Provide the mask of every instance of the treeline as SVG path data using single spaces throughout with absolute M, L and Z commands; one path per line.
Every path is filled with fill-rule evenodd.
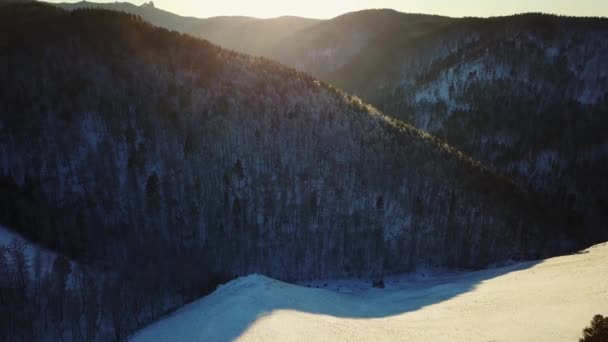
M 85 342 L 114 340 L 123 341 L 136 330 L 165 314 L 213 290 L 221 279 L 202 279 L 206 273 L 204 269 L 185 269 L 179 265 L 181 260 L 171 260 L 171 268 L 165 267 L 158 262 L 116 267 L 106 272 L 70 260 L 62 256 L 42 252 L 40 248 L 35 248 L 33 255 L 29 255 L 22 240 L 16 239 L 7 245 L 0 245 L 0 341 L 8 342 L 45 340 Z M 186 276 L 181 272 L 192 272 L 187 275 L 189 283 L 179 282 Z M 197 289 L 187 285 L 197 283 Z
M 65 257 L 55 257 L 50 270 L 44 269 L 42 255 L 39 250 L 31 261 L 26 253 L 24 244 L 18 239 L 7 245 L 0 245 L 0 337 L 2 341 L 28 341 L 41 340 L 45 337 L 55 340 L 94 341 L 100 331 L 103 311 L 110 315 L 110 306 L 104 307 L 101 299 L 108 299 L 109 289 L 102 291 L 97 279 L 86 268 L 74 267 Z

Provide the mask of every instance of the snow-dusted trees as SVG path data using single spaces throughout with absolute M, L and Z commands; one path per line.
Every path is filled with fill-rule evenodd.
M 501 178 L 434 138 L 382 114 L 353 97 L 309 76 L 267 60 L 240 55 L 192 38 L 152 27 L 127 15 L 101 11 L 55 12 L 43 4 L 29 4 L 25 13 L 0 13 L 0 29 L 12 23 L 11 29 L 0 30 L 0 38 L 11 46 L 0 54 L 0 81 L 6 85 L 0 93 L 0 105 L 7 115 L 0 116 L 0 221 L 64 255 L 101 271 L 110 270 L 101 291 L 102 311 L 115 339 L 124 339 L 132 329 L 176 306 L 212 290 L 218 282 L 235 275 L 259 272 L 287 280 L 345 276 L 374 276 L 407 271 L 419 263 L 477 268 L 502 259 L 535 257 L 561 252 L 567 247 L 558 212 L 538 210 L 540 204 L 508 180 Z M 81 310 L 92 302 L 65 285 L 67 276 L 75 277 L 69 262 L 59 258 L 43 286 L 55 299 L 48 298 L 48 322 L 56 336 L 85 336 L 96 314 Z M 492 246 L 492 254 L 485 253 L 485 246 Z M 9 32 L 22 32 L 18 40 Z
M 34 323 L 33 319 L 36 313 L 35 307 L 28 305 L 34 294 L 30 291 L 30 264 L 26 254 L 24 245 L 20 240 L 15 240 L 7 246 L 0 245 L 0 340 L 26 340 L 34 335 Z
M 119 275 L 115 272 L 105 274 L 98 269 L 94 270 L 70 261 L 62 256 L 57 256 L 50 260 L 52 256 L 47 252 L 43 255 L 37 246 L 32 262 L 22 239 L 17 239 L 7 245 L 0 244 L 0 341 L 22 341 L 47 340 L 86 342 L 113 340 L 124 341 L 129 333 L 165 313 L 167 307 L 177 307 L 201 293 L 197 291 L 185 293 L 183 299 L 172 301 L 165 294 L 175 292 L 176 285 L 169 287 L 167 281 L 158 286 L 158 277 L 144 278 L 138 275 L 140 281 L 148 281 L 150 286 L 155 286 L 156 290 L 149 292 L 140 284 L 134 283 L 125 275 Z M 206 284 L 199 276 L 195 276 L 199 284 Z
M 2 81 L 14 85 L 0 95 L 15 113 L 26 113 L 27 127 L 10 115 L 2 121 L 6 133 L 0 136 L 3 154 L 0 181 L 2 193 L 1 219 L 34 239 L 74 257 L 102 265 L 171 260 L 182 250 L 201 251 L 201 257 L 209 261 L 208 278 L 258 271 L 286 279 L 375 274 L 407 271 L 417 263 L 478 267 L 504 258 L 535 257 L 561 250 L 561 221 L 548 222 L 554 214 L 535 210 L 536 201 L 506 179 L 500 178 L 438 140 L 400 122 L 389 119 L 352 96 L 271 61 L 240 55 L 192 38 L 152 27 L 127 15 L 101 11 L 78 11 L 59 15 L 63 20 L 47 33 L 44 49 L 33 43 L 41 32 L 27 29 L 20 40 L 28 44 L 3 55 Z M 464 238 L 446 242 L 447 222 Z M 482 254 L 482 245 L 495 245 L 493 254 Z M 133 272 L 144 278 L 145 268 L 135 267 Z M 455 193 L 451 211 L 451 219 L 446 208 Z M 98 35 L 102 28 L 111 34 Z
M 384 40 L 401 43 L 409 47 L 381 54 L 369 53 L 375 44 L 364 48 L 341 69 L 334 72 L 317 72 L 315 76 L 328 80 L 342 88 L 355 93 L 385 112 L 439 137 L 452 146 L 457 147 L 496 172 L 506 175 L 544 199 L 550 206 L 563 208 L 568 223 L 572 228 L 569 234 L 588 245 L 608 239 L 608 217 L 605 213 L 608 200 L 608 183 L 603 175 L 608 173 L 608 156 L 605 152 L 608 141 L 605 134 L 608 124 L 606 93 L 608 78 L 604 70 L 608 70 L 608 20 L 601 18 L 570 18 L 539 14 L 526 14 L 508 17 L 483 19 L 467 18 L 452 21 L 446 25 L 425 25 L 424 39 L 413 39 L 383 31 Z M 292 65 L 302 65 L 307 53 L 285 61 Z M 314 43 L 309 49 L 323 49 Z M 400 70 L 399 77 L 393 77 L 394 70 Z M 312 65 L 309 70 L 317 70 L 320 66 Z M 371 70 L 360 65 L 374 65 Z

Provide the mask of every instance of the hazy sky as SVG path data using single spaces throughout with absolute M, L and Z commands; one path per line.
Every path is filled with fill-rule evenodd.
M 182 15 L 201 17 L 206 17 L 222 15 L 241 15 L 265 18 L 286 15 L 293 15 L 317 18 L 330 18 L 351 11 L 372 8 L 392 8 L 402 12 L 407 12 L 431 14 L 438 14 L 450 16 L 490 16 L 505 15 L 524 12 L 540 12 L 578 16 L 601 16 L 608 17 L 608 0 L 298 0 L 294 1 L 278 0 L 154 0 L 157 7 Z M 120 0 L 140 4 L 144 1 Z M 54 2 L 62 2 L 66 0 L 50 0 Z M 110 2 L 102 0 L 92 0 L 100 2 Z M 77 0 L 67 0 L 72 3 Z

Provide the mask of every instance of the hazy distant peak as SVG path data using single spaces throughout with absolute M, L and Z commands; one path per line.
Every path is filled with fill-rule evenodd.
M 0 0 L 0 5 L 8 4 L 23 3 L 35 2 L 37 0 Z

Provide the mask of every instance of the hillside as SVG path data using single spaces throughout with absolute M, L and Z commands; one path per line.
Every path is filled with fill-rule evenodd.
M 357 95 L 386 113 L 440 138 L 450 145 L 462 150 L 487 167 L 514 180 L 568 213 L 572 222 L 585 227 L 582 237 L 590 242 L 604 241 L 608 236 L 608 183 L 604 175 L 608 173 L 608 141 L 604 133 L 608 127 L 608 64 L 608 19 L 592 18 L 573 18 L 536 14 L 484 19 L 472 18 L 460 19 L 410 15 L 388 11 L 364 11 L 349 14 L 320 23 L 307 31 L 316 32 L 311 39 L 306 31 L 297 32 L 287 40 L 296 45 L 284 51 L 296 51 L 286 56 L 270 50 L 267 54 Z M 345 18 L 352 18 L 357 25 L 351 24 L 334 36 L 324 32 L 321 27 L 337 27 Z M 374 20 L 381 20 L 385 25 L 373 24 Z
M 473 18 L 457 18 L 401 13 L 391 10 L 366 10 L 346 14 L 329 20 L 307 21 L 300 18 L 262 20 L 245 18 L 215 18 L 206 19 L 200 28 L 177 28 L 183 31 L 242 52 L 272 58 L 357 95 L 386 113 L 434 135 L 478 160 L 485 166 L 516 181 L 564 212 L 573 225 L 582 226 L 579 237 L 591 244 L 608 239 L 608 182 L 604 176 L 608 171 L 608 141 L 604 133 L 608 127 L 608 64 L 608 19 L 560 17 L 540 14 L 529 14 L 485 19 Z M 173 28 L 148 13 L 131 9 L 131 4 L 121 9 L 133 12 L 158 25 Z
M 386 289 L 370 289 L 347 293 L 348 285 L 342 286 L 340 292 L 287 284 L 259 275 L 240 278 L 222 286 L 212 294 L 183 308 L 177 312 L 137 333 L 130 340 L 134 342 L 159 341 L 300 341 L 319 340 L 400 341 L 433 341 L 440 340 L 461 341 L 577 341 L 592 315 L 605 312 L 608 305 L 608 246 L 603 243 L 579 254 L 469 273 L 431 276 L 427 278 L 401 279 L 397 278 L 387 283 Z
M 580 227 L 508 179 L 496 175 L 466 155 L 423 132 L 387 116 L 353 96 L 305 74 L 266 59 L 247 56 L 180 33 L 156 27 L 131 14 L 102 10 L 65 10 L 39 3 L 0 7 L 0 98 L 0 222 L 48 249 L 110 276 L 103 282 L 103 327 L 117 340 L 163 314 L 214 289 L 217 284 L 240 275 L 258 272 L 286 281 L 344 277 L 382 278 L 386 275 L 408 272 L 421 265 L 458 269 L 477 268 L 510 260 L 535 259 L 569 252 L 586 243 L 580 237 Z M 56 337 L 67 338 L 64 316 L 58 315 Z M 23 307 L 25 313 L 38 314 L 36 307 Z
M 406 125 L 390 119 L 355 98 L 279 64 L 230 52 L 196 39 L 152 27 L 131 16 L 102 11 L 65 12 L 42 6 L 23 6 L 4 11 L 3 28 L 24 29 L 22 37 L 4 37 L 10 48 L 2 50 L 3 84 L 11 84 L 3 94 L 2 148 L 3 220 L 39 239 L 75 254 L 101 255 L 119 231 L 124 249 L 131 238 L 138 244 L 151 237 L 191 246 L 200 245 L 223 263 L 214 265 L 238 274 L 259 271 L 287 279 L 315 278 L 339 275 L 404 272 L 419 262 L 460 267 L 477 267 L 509 258 L 525 258 L 562 252 L 567 234 L 577 227 L 559 226 L 556 213 L 539 211 L 538 203 L 513 184 L 492 174 L 459 152 Z M 37 30 L 37 24 L 50 26 L 45 30 Z M 53 88 L 44 86 L 52 80 Z
M 408 40 L 444 26 L 455 20 L 451 18 L 429 15 L 401 13 L 393 10 L 379 9 L 348 13 L 329 20 L 321 21 L 315 25 L 304 30 L 296 31 L 261 53 L 265 56 L 275 59 L 295 68 L 305 71 L 329 81 L 334 81 L 329 76 L 348 67 L 357 61 L 365 57 L 369 64 L 383 61 L 377 61 L 377 56 L 383 56 L 387 54 L 386 47 L 378 46 L 388 39 L 392 41 L 396 40 L 400 42 Z M 354 70 L 353 77 L 360 76 L 364 70 Z
M 608 78 L 606 73 L 608 56 L 608 19 L 566 18 L 532 14 L 512 17 L 487 19 L 463 19 L 402 46 L 389 47 L 373 61 L 365 53 L 344 69 L 323 77 L 356 94 L 387 112 L 441 138 L 449 144 L 464 151 L 494 170 L 511 178 L 572 214 L 572 219 L 587 227 L 585 237 L 591 241 L 603 241 L 608 235 L 607 197 L 608 183 L 604 176 L 608 171 L 608 141 L 604 133 L 608 126 Z M 383 48 L 375 46 L 369 49 L 375 51 Z

